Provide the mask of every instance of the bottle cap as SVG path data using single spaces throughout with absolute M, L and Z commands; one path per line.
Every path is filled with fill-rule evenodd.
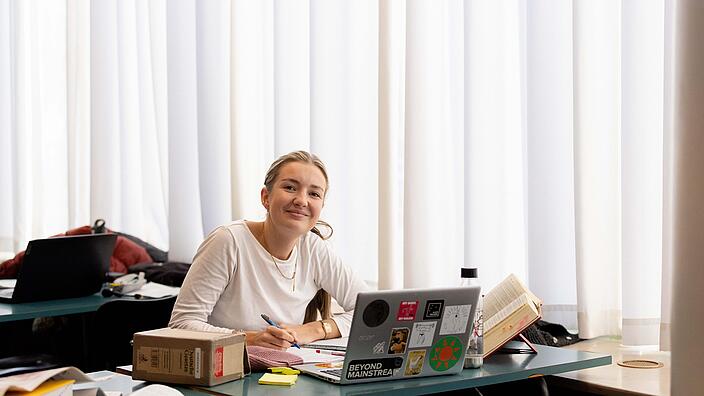
M 464 278 L 478 278 L 478 269 L 476 268 L 461 268 L 461 277 Z

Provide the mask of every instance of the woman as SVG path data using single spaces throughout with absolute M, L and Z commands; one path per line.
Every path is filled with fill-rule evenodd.
M 332 230 L 329 225 L 319 220 L 328 187 L 328 177 L 323 163 L 315 156 L 303 151 L 296 151 L 280 157 L 269 167 L 261 193 L 261 201 L 268 214 L 263 222 L 240 220 L 214 230 L 204 241 L 196 254 L 191 268 L 185 279 L 172 313 L 170 327 L 219 332 L 246 331 L 247 344 L 285 350 L 294 343 L 303 344 L 318 340 L 348 335 L 357 293 L 367 288 L 364 283 L 333 251 L 315 225 L 322 224 Z M 332 317 L 330 312 L 330 294 L 340 303 L 346 313 Z M 268 326 L 260 315 L 265 314 L 282 327 Z

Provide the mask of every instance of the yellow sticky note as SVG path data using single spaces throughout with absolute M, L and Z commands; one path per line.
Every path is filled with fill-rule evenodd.
M 259 384 L 272 385 L 282 385 L 289 386 L 294 385 L 296 381 L 298 376 L 294 374 L 293 375 L 265 373 L 258 381 Z
M 272 368 L 268 368 L 273 372 L 271 373 L 277 373 L 290 375 L 295 374 L 300 374 L 299 370 L 288 367 L 270 367 Z

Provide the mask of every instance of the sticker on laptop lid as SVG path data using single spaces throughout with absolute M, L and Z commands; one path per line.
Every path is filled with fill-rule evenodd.
M 354 360 L 349 363 L 346 373 L 346 378 L 349 380 L 376 378 L 389 377 L 393 376 L 395 372 L 403 366 L 403 357 L 393 357 L 391 358 L 368 359 Z
M 444 300 L 428 300 L 425 305 L 423 320 L 434 319 L 440 319 L 442 312 L 444 304 Z
M 402 301 L 399 306 L 397 317 L 397 321 L 411 321 L 415 320 L 416 313 L 419 303 L 418 301 Z
M 404 373 L 404 376 L 410 376 L 419 375 L 422 371 L 423 366 L 425 358 L 426 350 L 414 350 L 409 352 Z
M 401 354 L 405 353 L 406 348 L 408 340 L 409 332 L 409 328 L 393 328 L 390 335 L 388 354 Z
M 390 312 L 390 308 L 387 302 L 383 300 L 374 300 L 365 307 L 362 318 L 364 323 L 369 327 L 376 327 L 380 325 L 385 322 Z
M 460 360 L 464 361 L 465 350 L 459 338 L 452 336 L 448 336 L 440 339 L 434 344 L 431 350 L 429 362 L 431 368 L 436 371 L 446 371 L 452 368 Z
M 373 354 L 384 354 L 386 350 L 385 345 L 387 344 L 383 341 L 374 345 L 373 350 Z
M 426 347 L 431 346 L 435 331 L 437 322 L 418 322 L 414 323 L 408 346 L 409 348 Z
M 439 333 L 439 335 L 458 334 L 464 333 L 466 330 L 472 306 L 468 304 L 466 305 L 460 305 L 446 306 L 442 317 L 442 321 Z

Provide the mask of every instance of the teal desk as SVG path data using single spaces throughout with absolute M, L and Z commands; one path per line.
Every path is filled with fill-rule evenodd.
M 116 299 L 118 297 L 104 297 L 99 293 L 90 296 L 77 298 L 44 301 L 28 303 L 10 304 L 0 303 L 0 322 L 6 322 L 19 320 L 32 319 L 39 317 L 48 317 L 90 312 L 96 311 L 100 306 L 109 301 Z
M 305 375 L 300 375 L 296 384 L 291 387 L 286 387 L 257 384 L 262 373 L 252 374 L 244 379 L 208 388 L 178 388 L 186 395 L 202 395 L 206 393 L 237 396 L 278 395 L 319 395 L 340 396 L 370 394 L 382 394 L 386 396 L 417 395 L 477 387 L 525 379 L 532 376 L 549 375 L 611 364 L 611 356 L 579 351 L 536 345 L 539 354 L 495 355 L 486 360 L 482 369 L 466 369 L 458 375 L 454 375 L 353 385 L 336 385 Z

